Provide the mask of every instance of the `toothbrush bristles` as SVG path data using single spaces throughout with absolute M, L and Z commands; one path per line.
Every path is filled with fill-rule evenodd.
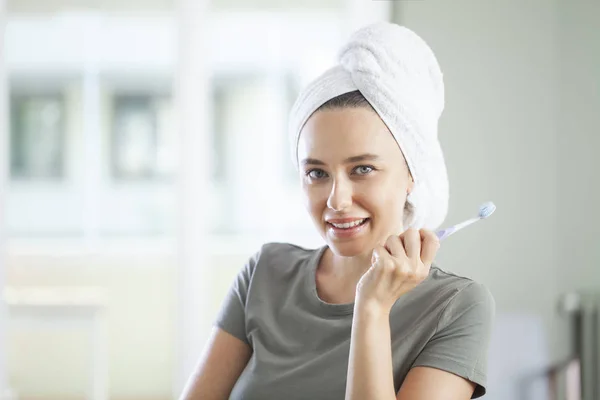
M 484 218 L 488 218 L 496 209 L 496 207 L 493 202 L 487 202 L 483 204 L 482 204 L 479 209 L 479 218 L 484 219 Z

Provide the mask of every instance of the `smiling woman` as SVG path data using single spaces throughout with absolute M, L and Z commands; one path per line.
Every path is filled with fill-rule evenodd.
M 298 152 L 301 166 L 303 194 L 314 223 L 321 228 L 323 234 L 342 256 L 351 257 L 369 252 L 390 234 L 400 235 L 403 231 L 402 224 L 407 195 L 412 190 L 413 182 L 400 150 L 386 126 L 374 111 L 366 107 L 350 107 L 341 105 L 337 110 L 326 104 L 306 123 L 299 141 Z M 336 99 L 362 97 L 359 92 L 351 92 Z M 356 221 L 363 223 L 350 226 L 338 226 L 334 224 L 352 223 Z
M 441 71 L 430 48 L 411 30 L 389 23 L 376 23 L 356 32 L 340 53 L 340 64 L 324 72 L 301 92 L 291 112 L 290 132 L 294 159 L 300 174 L 304 204 L 325 244 L 316 250 L 285 243 L 266 243 L 241 270 L 220 310 L 213 335 L 181 399 L 284 399 L 463 400 L 482 396 L 486 391 L 487 350 L 495 307 L 493 296 L 482 284 L 441 270 L 434 262 L 440 243 L 433 231 L 445 219 L 448 203 L 448 186 L 445 163 L 437 137 L 437 123 L 445 102 Z

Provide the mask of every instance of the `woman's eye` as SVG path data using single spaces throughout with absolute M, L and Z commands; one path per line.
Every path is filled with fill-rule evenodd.
M 326 173 L 323 170 L 319 169 L 313 169 L 309 171 L 308 170 L 307 174 L 310 178 L 315 179 L 321 179 L 325 177 L 326 177 Z
M 360 175 L 365 175 L 373 171 L 374 169 L 373 167 L 369 166 L 359 166 L 355 168 L 355 172 Z

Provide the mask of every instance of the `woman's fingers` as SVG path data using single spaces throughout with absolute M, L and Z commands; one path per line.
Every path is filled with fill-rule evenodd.
M 421 237 L 418 231 L 409 227 L 400 237 L 404 245 L 404 250 L 407 256 L 413 263 L 417 263 L 421 255 Z
M 420 257 L 423 264 L 428 268 L 431 266 L 440 247 L 440 243 L 438 237 L 431 231 L 425 230 L 421 230 L 420 233 L 421 248 Z
M 383 247 L 379 246 L 374 249 L 373 255 L 374 265 L 376 259 L 379 267 L 396 273 L 396 275 L 403 276 L 409 279 L 423 275 L 428 275 L 430 267 L 436 255 L 440 245 L 439 240 L 435 234 L 428 230 L 421 230 L 409 229 L 399 236 L 392 235 L 388 237 Z
M 356 286 L 358 302 L 362 302 L 366 304 L 375 304 L 389 310 L 397 299 L 421 283 L 429 275 L 430 267 L 439 247 L 439 241 L 436 235 L 432 232 L 425 230 L 418 231 L 413 229 L 409 229 L 399 236 L 395 235 L 388 237 L 383 244 L 374 248 L 372 253 L 371 266 L 363 275 Z
M 440 246 L 439 238 L 431 231 L 423 229 L 418 231 L 414 229 L 410 228 L 399 236 L 392 235 L 388 237 L 384 244 L 384 248 L 392 257 L 396 258 L 400 261 L 405 260 L 405 256 L 416 265 L 420 262 L 426 265 L 431 265 Z
M 399 237 L 395 235 L 390 235 L 385 243 L 385 248 L 389 251 L 390 255 L 399 259 L 405 259 L 407 255 L 406 254 L 403 243 Z

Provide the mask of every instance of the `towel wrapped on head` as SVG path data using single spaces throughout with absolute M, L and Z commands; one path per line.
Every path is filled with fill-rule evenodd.
M 391 132 L 402 152 L 414 181 L 414 187 L 407 199 L 412 209 L 410 215 L 405 215 L 404 228 L 427 229 L 434 230 L 444 221 L 448 208 L 449 186 L 445 161 L 438 138 L 438 121 L 444 108 L 444 88 L 443 77 L 435 55 L 423 39 L 407 28 L 389 22 L 379 22 L 365 27 L 355 32 L 340 51 L 337 65 L 329 69 L 309 84 L 299 95 L 291 111 L 289 131 L 291 138 L 294 163 L 298 166 L 297 150 L 300 133 L 307 120 L 325 102 L 340 95 L 357 90 L 365 97 Z

